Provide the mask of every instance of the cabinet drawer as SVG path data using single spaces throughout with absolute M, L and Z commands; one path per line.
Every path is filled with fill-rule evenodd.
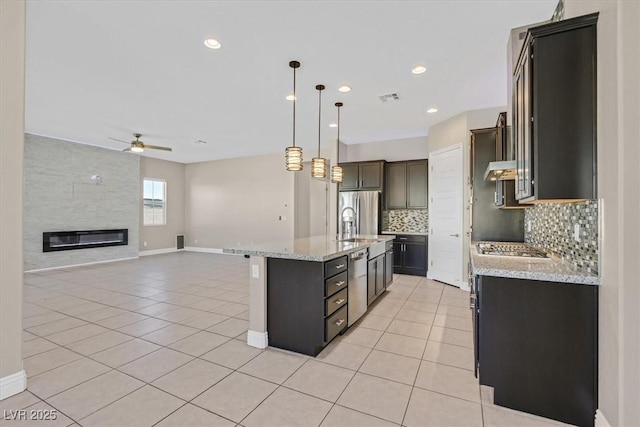
M 325 280 L 325 296 L 329 296 L 347 287 L 348 279 L 348 271 L 344 271 L 337 275 Z
M 426 243 L 427 236 L 419 235 L 403 235 L 400 234 L 396 235 L 396 241 L 404 243 L 409 242 L 422 243 Z
M 343 290 L 329 297 L 325 301 L 325 315 L 330 315 L 337 310 L 342 307 L 346 305 L 348 297 L 347 289 L 343 289 Z
M 339 333 L 347 327 L 347 315 L 348 311 L 346 306 L 335 312 L 332 316 L 331 316 L 325 320 L 325 342 L 329 342 Z
M 344 256 L 325 262 L 325 277 L 331 277 L 346 270 L 348 263 L 347 256 Z

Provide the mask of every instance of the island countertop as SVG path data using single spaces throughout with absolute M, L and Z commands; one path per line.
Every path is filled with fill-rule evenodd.
M 280 258 L 298 260 L 315 261 L 324 262 L 355 251 L 361 249 L 368 248 L 373 242 L 348 242 L 339 240 L 335 237 L 321 236 L 311 236 L 313 237 L 294 239 L 287 241 L 263 243 L 247 246 L 232 247 L 223 249 L 223 253 L 248 255 L 259 256 L 270 258 Z M 394 235 L 384 234 L 386 235 L 356 235 L 351 237 L 358 239 L 364 239 L 382 241 L 387 241 L 395 239 Z
M 600 285 L 600 280 L 598 276 L 578 269 L 570 263 L 554 255 L 550 255 L 549 258 L 538 258 L 505 256 L 485 255 L 478 253 L 476 242 L 472 242 L 470 249 L 470 255 L 473 274 L 480 276 L 487 276 L 526 279 L 554 282 L 594 285 Z

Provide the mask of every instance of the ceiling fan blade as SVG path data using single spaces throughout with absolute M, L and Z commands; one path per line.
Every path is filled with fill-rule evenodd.
M 168 147 L 159 146 L 151 145 L 144 144 L 144 148 L 147 149 L 153 149 L 167 151 L 172 151 L 172 148 Z
M 107 138 L 109 139 L 120 142 L 127 144 L 130 144 L 130 142 L 125 141 L 118 139 L 110 137 Z
M 131 148 L 132 147 L 129 147 L 123 150 L 121 151 L 125 152 L 129 152 L 132 151 Z

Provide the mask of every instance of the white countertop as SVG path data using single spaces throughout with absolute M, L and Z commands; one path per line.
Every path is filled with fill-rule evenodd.
M 599 285 L 600 281 L 599 276 L 580 270 L 571 263 L 551 254 L 549 258 L 538 258 L 488 255 L 478 254 L 476 242 L 472 242 L 470 249 L 470 256 L 473 274 L 487 276 L 513 278 L 580 284 Z
M 371 243 L 361 242 L 349 242 L 339 241 L 336 237 L 318 236 L 314 236 L 307 238 L 303 238 L 280 242 L 272 242 L 240 247 L 224 248 L 222 253 L 249 255 L 266 257 L 313 261 L 326 261 L 355 251 L 361 249 L 368 248 Z M 356 235 L 355 238 L 372 239 L 383 241 L 393 240 L 394 235 Z

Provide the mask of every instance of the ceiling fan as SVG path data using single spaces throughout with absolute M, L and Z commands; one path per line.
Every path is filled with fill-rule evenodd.
M 153 149 L 167 151 L 172 151 L 172 148 L 168 147 L 145 144 L 138 139 L 142 136 L 140 133 L 134 133 L 135 140 L 130 142 L 130 146 L 122 151 L 129 152 L 133 152 L 140 153 L 144 151 L 144 149 Z M 114 138 L 108 137 L 110 139 L 124 143 L 129 144 L 128 142 Z

